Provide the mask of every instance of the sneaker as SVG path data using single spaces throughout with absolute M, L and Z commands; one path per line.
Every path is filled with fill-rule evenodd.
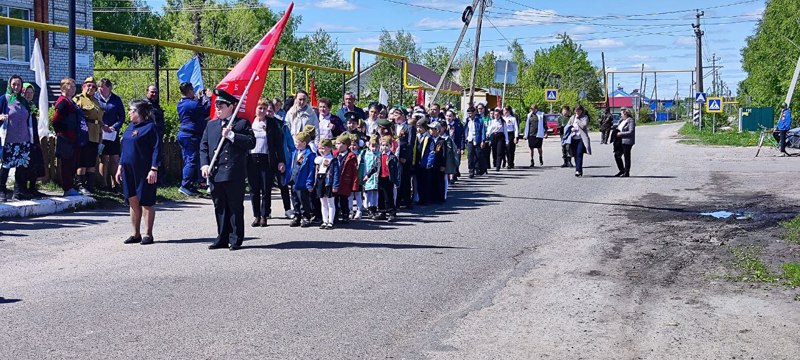
M 192 189 L 186 188 L 182 186 L 181 186 L 178 191 L 184 195 L 192 197 L 198 196 L 201 195 Z
M 356 220 L 361 220 L 362 218 L 362 212 L 359 210 L 357 210 L 356 213 L 355 213 L 353 218 Z
M 294 217 L 294 211 L 291 209 L 285 211 L 285 215 L 287 219 L 290 219 Z
M 77 190 L 80 194 L 88 196 L 93 194 L 87 189 L 87 188 L 83 186 L 79 186 L 79 187 Z
M 334 225 L 332 223 L 328 223 L 326 229 L 326 230 L 330 230 L 334 229 Z
M 322 230 L 326 229 L 328 224 L 323 222 L 320 226 L 319 229 L 324 229 Z
M 81 192 L 80 192 L 74 188 L 69 188 L 71 189 L 66 190 L 63 195 L 65 197 L 74 196 L 78 196 L 82 195 Z
M 305 228 L 310 226 L 311 224 L 311 222 L 310 221 L 306 219 L 302 219 L 300 225 L 301 227 Z

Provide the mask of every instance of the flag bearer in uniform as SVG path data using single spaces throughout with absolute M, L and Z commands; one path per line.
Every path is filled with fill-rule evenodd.
M 214 205 L 218 232 L 216 240 L 210 245 L 209 249 L 229 248 L 234 251 L 240 248 L 244 237 L 244 201 L 245 181 L 247 172 L 246 161 L 248 152 L 255 147 L 256 140 L 249 121 L 233 115 L 238 102 L 237 98 L 221 89 L 215 89 L 213 93 L 217 96 L 215 104 L 217 121 L 210 121 L 203 134 L 200 145 L 200 156 L 201 170 L 203 177 L 208 179 L 210 191 Z M 218 156 L 217 161 L 212 168 L 210 163 L 220 141 L 224 141 Z

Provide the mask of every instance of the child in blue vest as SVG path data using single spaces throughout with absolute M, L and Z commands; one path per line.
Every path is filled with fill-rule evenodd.
M 363 189 L 366 193 L 366 204 L 368 212 L 367 216 L 373 217 L 377 215 L 378 197 L 378 176 L 377 172 L 373 172 L 369 175 L 376 163 L 380 161 L 380 155 L 378 152 L 378 141 L 377 136 L 373 136 L 369 141 L 366 149 L 363 150 L 360 157 L 359 172 L 359 177 L 363 183 Z
M 307 145 L 312 138 L 310 134 L 306 132 L 298 132 L 294 137 L 296 149 L 292 153 L 291 158 L 286 167 L 286 183 L 290 187 L 294 211 L 294 219 L 290 225 L 292 227 L 300 226 L 305 227 L 309 227 L 312 213 L 311 210 L 311 192 L 313 191 L 314 179 L 313 175 L 315 154 Z
M 314 162 L 316 166 L 316 176 L 315 191 L 321 203 L 321 211 L 322 223 L 319 229 L 333 229 L 333 223 L 335 216 L 335 206 L 334 189 L 338 189 L 339 185 L 339 164 L 334 158 L 332 154 L 333 142 L 329 139 L 320 139 L 319 149 L 320 155 L 315 158 Z

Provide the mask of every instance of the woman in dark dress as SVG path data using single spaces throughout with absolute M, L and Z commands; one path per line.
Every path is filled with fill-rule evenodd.
M 121 159 L 116 175 L 117 182 L 122 184 L 123 195 L 130 207 L 130 214 L 134 234 L 124 241 L 125 244 L 138 243 L 144 245 L 153 243 L 153 228 L 155 213 L 156 192 L 159 168 L 161 161 L 161 140 L 151 116 L 152 109 L 148 102 L 143 100 L 134 100 L 129 103 L 129 117 L 131 122 L 124 132 L 121 141 Z M 145 219 L 146 233 L 143 237 L 140 232 L 141 221 L 143 213 Z

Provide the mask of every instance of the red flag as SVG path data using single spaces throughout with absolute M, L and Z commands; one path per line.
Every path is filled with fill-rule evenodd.
M 425 104 L 425 93 L 423 89 L 424 88 L 418 88 L 417 96 L 416 105 L 424 106 Z
M 318 107 L 317 90 L 315 84 L 315 78 L 313 77 L 311 78 L 310 89 L 310 95 L 309 93 L 310 99 L 310 103 L 312 107 Z
M 293 7 L 292 1 L 283 16 L 261 40 L 257 45 L 248 52 L 224 78 L 217 87 L 239 98 L 242 103 L 237 116 L 253 122 L 258 101 L 262 94 L 270 63 L 283 30 L 288 20 Z M 247 94 L 243 94 L 246 86 L 254 73 L 257 74 Z M 214 104 L 217 96 L 212 96 L 212 105 L 211 112 L 216 119 Z

